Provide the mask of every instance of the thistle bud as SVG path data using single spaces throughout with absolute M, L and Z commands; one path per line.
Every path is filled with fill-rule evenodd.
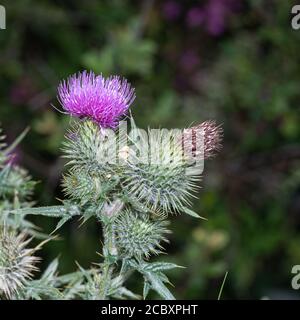
M 159 254 L 163 248 L 161 245 L 162 242 L 169 242 L 165 237 L 165 235 L 171 232 L 165 227 L 168 225 L 168 221 L 158 220 L 150 220 L 149 216 L 145 214 L 141 214 L 134 212 L 124 211 L 115 222 L 114 229 L 117 235 L 116 244 L 122 254 L 127 257 L 135 257 L 139 258 L 144 257 L 148 257 L 152 254 Z
M 77 200 L 83 202 L 91 201 L 92 200 L 96 200 L 99 196 L 101 188 L 99 178 L 96 176 L 91 175 L 81 171 L 82 170 L 75 169 L 68 174 L 63 177 L 63 182 L 62 184 L 64 193 L 73 200 Z
M 189 129 L 184 130 L 183 135 L 183 147 L 186 152 L 193 157 L 196 157 L 204 159 L 208 159 L 214 157 L 221 148 L 221 143 L 223 135 L 223 131 L 220 125 L 216 125 L 216 121 L 210 120 L 202 123 Z M 198 135 L 202 135 L 203 143 L 203 149 L 201 146 L 197 146 L 197 139 Z
M 20 200 L 24 201 L 30 199 L 31 195 L 32 195 L 35 184 L 31 179 L 26 170 L 23 169 L 17 166 L 12 166 L 9 171 L 7 175 L 2 178 L 2 187 L 1 191 L 2 195 L 9 198 L 13 198 L 17 194 Z
M 172 144 L 164 135 L 164 132 L 158 131 L 156 136 L 152 139 L 151 149 L 156 151 L 150 153 L 155 155 L 154 162 L 151 158 L 148 162 L 143 162 L 135 161 L 129 157 L 128 164 L 124 169 L 122 183 L 123 190 L 133 199 L 141 205 L 150 211 L 165 215 L 169 213 L 179 213 L 183 211 L 183 207 L 190 204 L 190 199 L 198 187 L 197 183 L 200 179 L 197 171 L 188 174 L 187 171 L 189 165 L 184 158 L 182 152 L 182 148 L 177 142 Z
M 36 249 L 27 249 L 25 248 L 29 241 L 25 239 L 25 235 L 23 234 L 16 235 L 12 232 L 3 229 L 0 233 L 0 295 L 4 294 L 3 295 L 7 298 L 11 298 L 13 294 L 23 287 L 31 276 L 33 271 L 36 271 L 35 263 L 40 259 L 32 255 Z

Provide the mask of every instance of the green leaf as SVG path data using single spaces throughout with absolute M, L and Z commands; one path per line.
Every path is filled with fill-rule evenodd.
M 58 258 L 57 258 L 53 260 L 49 265 L 42 275 L 41 279 L 45 279 L 52 280 L 56 273 L 58 268 Z
M 63 206 L 44 206 L 46 207 L 27 208 L 23 208 L 15 210 L 12 211 L 12 213 L 20 214 L 33 215 L 41 215 L 51 217 L 62 217 L 66 215 L 67 213 L 66 208 Z
M 50 233 L 52 234 L 56 232 L 58 230 L 68 221 L 73 217 L 70 216 L 66 216 L 61 218 L 56 226 L 56 228 Z
M 59 300 L 64 298 L 61 292 L 54 286 L 53 279 L 43 278 L 36 280 L 28 281 L 23 293 L 23 294 L 27 300 L 30 299 L 42 300 L 43 299 L 55 299 Z
M 140 272 L 141 272 L 140 265 L 134 260 L 127 260 L 126 263 L 133 268 Z
M 147 272 L 148 271 L 152 272 L 156 272 L 168 270 L 176 268 L 185 268 L 185 267 L 177 265 L 173 263 L 157 262 L 153 263 L 149 263 L 145 264 L 145 267 L 143 267 L 143 270 Z
M 143 299 L 145 300 L 147 298 L 149 291 L 151 287 L 151 286 L 148 281 L 146 281 L 144 282 L 143 295 Z
M 81 214 L 80 213 L 79 208 L 75 206 L 68 206 L 60 205 L 58 206 L 50 206 L 31 208 L 23 208 L 11 211 L 11 212 L 16 214 L 35 215 L 41 215 L 51 217 L 64 217 L 68 216 L 69 217 L 77 215 Z
M 136 300 L 140 300 L 141 298 L 140 296 L 136 294 L 124 287 L 120 287 L 116 293 L 116 294 L 113 295 L 116 297 L 118 297 L 124 299 L 124 298 L 128 298 Z
M 195 212 L 192 210 L 188 208 L 184 207 L 182 211 L 191 216 L 197 218 L 207 220 L 207 218 L 200 216 Z
M 70 282 L 76 282 L 81 280 L 87 273 L 91 273 L 91 271 L 88 271 L 84 270 L 84 272 L 80 271 L 78 271 L 71 273 L 60 276 L 56 278 L 57 283 L 62 284 L 66 284 Z
M 144 275 L 146 278 L 151 284 L 151 288 L 157 292 L 163 299 L 168 300 L 175 300 L 175 298 L 169 290 L 164 284 L 160 277 L 156 274 L 151 272 L 145 272 Z
M 154 263 L 138 262 L 134 260 L 127 260 L 128 265 L 129 265 L 133 268 L 139 272 L 144 275 L 145 280 L 143 296 L 144 300 L 148 294 L 150 288 L 156 291 L 163 299 L 170 300 L 175 300 L 175 297 L 171 293 L 167 287 L 165 286 L 164 282 L 170 283 L 168 279 L 164 274 L 159 271 L 162 270 L 168 270 L 179 267 L 183 268 L 182 267 L 172 263 L 166 263 L 160 262 Z M 148 283 L 148 285 L 145 284 Z
M 160 272 L 157 273 L 157 274 L 161 280 L 163 282 L 169 284 L 173 286 L 171 282 L 170 282 L 168 278 L 164 273 Z

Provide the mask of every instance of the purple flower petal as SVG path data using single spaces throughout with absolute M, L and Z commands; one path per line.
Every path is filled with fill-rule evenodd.
M 126 114 L 129 107 L 135 99 L 135 94 L 133 89 L 126 79 L 116 76 L 105 78 L 101 75 L 96 75 L 92 72 L 83 71 L 85 72 L 72 75 L 68 79 L 61 82 L 58 87 L 58 98 L 64 110 L 71 114 L 73 116 L 81 118 L 87 117 L 98 123 L 100 126 L 105 127 L 115 128 L 118 124 L 120 117 Z

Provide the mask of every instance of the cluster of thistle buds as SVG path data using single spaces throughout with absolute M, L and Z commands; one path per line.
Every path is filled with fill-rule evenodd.
M 134 298 L 141 297 L 124 286 L 133 269 L 141 273 L 144 284 L 143 299 L 147 297 L 150 290 L 154 290 L 163 299 L 175 299 L 167 287 L 168 279 L 163 272 L 179 266 L 171 263 L 159 261 L 150 262 L 151 255 L 158 255 L 164 251 L 164 245 L 168 243 L 169 227 L 168 215 L 184 213 L 200 219 L 198 214 L 191 209 L 193 198 L 199 189 L 204 160 L 212 157 L 221 149 L 222 129 L 213 121 L 207 121 L 193 127 L 181 130 L 152 129 L 144 130 L 138 128 L 128 110 L 135 98 L 135 91 L 126 79 L 116 76 L 105 78 L 92 72 L 85 71 L 71 76 L 58 85 L 58 98 L 65 113 L 71 115 L 73 120 L 63 145 L 64 158 L 68 160 L 62 182 L 65 198 L 60 206 L 33 208 L 33 213 L 61 218 L 55 231 L 75 216 L 80 216 L 85 221 L 94 216 L 102 224 L 103 236 L 102 261 L 96 269 L 86 270 L 80 268 L 79 272 L 86 280 L 81 282 L 81 298 L 103 299 L 114 298 Z M 127 122 L 121 121 L 127 117 L 131 131 L 127 134 Z M 20 214 L 30 211 L 21 209 L 16 211 Z
M 34 271 L 38 271 L 36 265 L 39 259 L 33 255 L 40 247 L 31 248 L 27 248 L 30 241 L 29 235 L 33 237 L 36 231 L 35 226 L 25 219 L 25 216 L 17 216 L 10 214 L 10 211 L 17 208 L 29 208 L 32 204 L 30 200 L 33 190 L 35 184 L 27 174 L 26 170 L 14 164 L 12 151 L 24 136 L 27 130 L 22 133 L 11 146 L 7 146 L 4 141 L 5 137 L 0 128 L 0 298 L 13 298 L 18 289 L 22 288 L 31 277 Z M 27 229 L 26 233 L 23 229 Z

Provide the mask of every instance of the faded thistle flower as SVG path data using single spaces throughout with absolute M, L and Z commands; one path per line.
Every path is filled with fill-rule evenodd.
M 11 231 L 5 229 L 0 231 L 0 296 L 3 294 L 7 298 L 11 298 L 13 294 L 25 285 L 27 280 L 31 277 L 33 271 L 37 271 L 36 263 L 39 259 L 32 255 L 37 249 L 27 249 L 26 247 L 30 240 L 25 240 L 26 236 L 22 233 L 17 235 Z
M 135 95 L 134 90 L 127 81 L 127 80 L 118 76 L 112 76 L 105 78 L 101 75 L 97 75 L 92 72 L 83 71 L 69 77 L 68 79 L 61 82 L 58 87 L 58 98 L 64 110 L 73 116 L 81 118 L 88 118 L 99 124 L 101 127 L 110 128 L 115 128 L 117 125 L 120 118 L 125 115 L 129 107 L 135 99 Z
M 223 130 L 221 126 L 216 124 L 216 122 L 212 120 L 208 120 L 200 124 L 184 130 L 183 135 L 183 142 L 184 150 L 186 151 L 194 157 L 196 156 L 201 158 L 208 159 L 214 157 L 221 148 L 221 144 L 223 135 Z M 203 148 L 197 145 L 198 134 L 202 135 L 203 141 Z

